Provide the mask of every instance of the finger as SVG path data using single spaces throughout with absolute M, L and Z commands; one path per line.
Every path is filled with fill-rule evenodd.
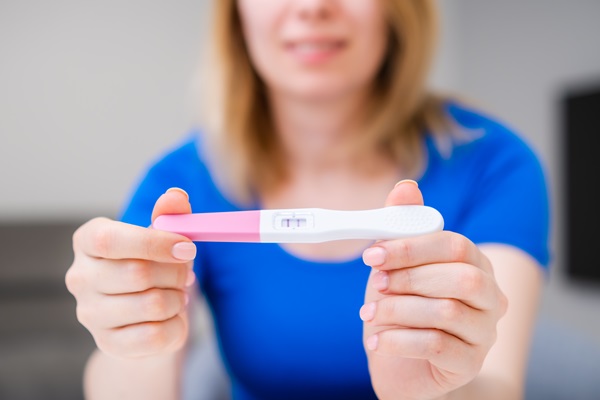
M 190 264 L 168 264 L 142 260 L 108 260 L 98 259 L 89 265 L 91 283 L 95 286 L 96 291 L 103 294 L 121 294 L 141 292 L 153 288 L 183 290 L 193 284 L 195 276 Z
M 492 270 L 491 262 L 479 250 L 475 244 L 462 235 L 448 231 L 442 231 L 431 234 L 401 239 L 382 241 L 375 244 L 363 252 L 363 261 L 368 265 L 381 270 L 388 270 L 405 268 L 434 263 L 462 263 L 474 265 L 491 274 Z
M 170 188 L 162 195 L 159 198 L 155 204 L 151 217 L 152 223 L 159 215 L 170 214 L 186 214 L 191 213 L 191 207 L 188 194 L 183 189 L 177 188 Z
M 172 263 L 182 263 L 194 259 L 196 254 L 196 247 L 191 241 L 183 236 L 172 233 L 150 229 L 103 218 L 95 218 L 85 224 L 77 230 L 74 236 L 74 247 L 76 252 L 80 251 L 92 257 L 108 259 L 138 259 Z
M 398 182 L 389 194 L 385 202 L 385 206 L 404 205 L 423 205 L 424 203 L 422 194 L 418 187 L 417 181 L 412 180 L 403 180 Z
M 77 316 L 79 321 L 89 329 L 108 329 L 148 322 L 159 322 L 169 320 L 185 310 L 189 298 L 185 291 L 179 290 L 152 289 L 141 293 L 116 295 L 98 295 L 99 299 L 91 306 L 83 304 L 77 306 Z
M 471 346 L 452 335 L 439 330 L 431 329 L 407 329 L 402 328 L 384 330 L 366 338 L 365 347 L 379 356 L 390 356 L 426 360 L 440 369 L 459 375 L 471 375 L 479 371 L 484 359 L 483 351 L 476 346 Z
M 498 288 L 492 276 L 484 271 L 470 264 L 456 263 L 443 264 L 437 263 L 417 267 L 386 271 L 378 271 L 373 274 L 371 281 L 373 288 L 384 294 L 404 295 L 408 294 L 431 298 L 439 298 L 456 299 L 475 309 L 484 310 L 492 310 L 497 309 L 499 298 Z
M 168 320 L 160 322 L 148 322 L 104 331 L 95 337 L 96 343 L 100 350 L 108 354 L 113 354 L 119 357 L 124 357 L 135 358 L 149 356 L 177 350 L 183 346 L 188 334 L 188 320 L 184 313 L 182 313 Z
M 416 296 L 387 296 L 378 301 L 365 304 L 360 311 L 360 318 L 370 326 L 394 326 L 410 328 L 431 329 L 441 330 L 452 335 L 469 344 L 491 344 L 495 339 L 494 332 L 478 328 L 492 319 L 491 313 L 476 310 L 457 300 L 451 299 L 435 299 Z

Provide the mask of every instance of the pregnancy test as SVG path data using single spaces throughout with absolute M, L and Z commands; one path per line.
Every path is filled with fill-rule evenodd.
M 401 205 L 367 210 L 347 211 L 316 208 L 256 210 L 227 212 L 162 215 L 156 218 L 153 224 L 154 229 L 178 233 L 193 241 L 224 242 L 300 243 L 312 243 L 346 239 L 367 239 L 380 240 L 401 238 L 426 234 L 442 230 L 444 223 L 443 218 L 437 210 L 431 207 L 415 205 Z

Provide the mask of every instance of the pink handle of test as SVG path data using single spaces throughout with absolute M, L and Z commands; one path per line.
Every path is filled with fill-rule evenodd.
M 254 210 L 252 211 L 242 211 L 231 213 L 226 212 L 170 215 L 162 215 L 157 217 L 152 225 L 154 229 L 163 230 L 177 233 L 186 237 L 193 241 L 238 242 L 260 242 L 260 210 Z

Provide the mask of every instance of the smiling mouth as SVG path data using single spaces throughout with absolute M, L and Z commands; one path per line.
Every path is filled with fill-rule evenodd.
M 343 41 L 324 41 L 322 42 L 304 42 L 292 43 L 287 46 L 289 49 L 298 52 L 325 52 L 330 51 L 337 50 L 343 47 Z
M 304 41 L 290 42 L 286 44 L 286 50 L 306 61 L 322 61 L 334 55 L 345 47 L 345 42 L 340 40 L 318 40 L 316 41 Z

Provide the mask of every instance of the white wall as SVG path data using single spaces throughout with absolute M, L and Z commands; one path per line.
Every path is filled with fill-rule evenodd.
M 80 218 L 99 214 L 115 216 L 133 182 L 149 159 L 188 130 L 190 121 L 190 82 L 199 60 L 201 38 L 205 24 L 207 0 L 180 0 L 175 2 L 132 0 L 106 0 L 93 2 L 25 0 L 0 2 L 0 221 L 33 219 Z

